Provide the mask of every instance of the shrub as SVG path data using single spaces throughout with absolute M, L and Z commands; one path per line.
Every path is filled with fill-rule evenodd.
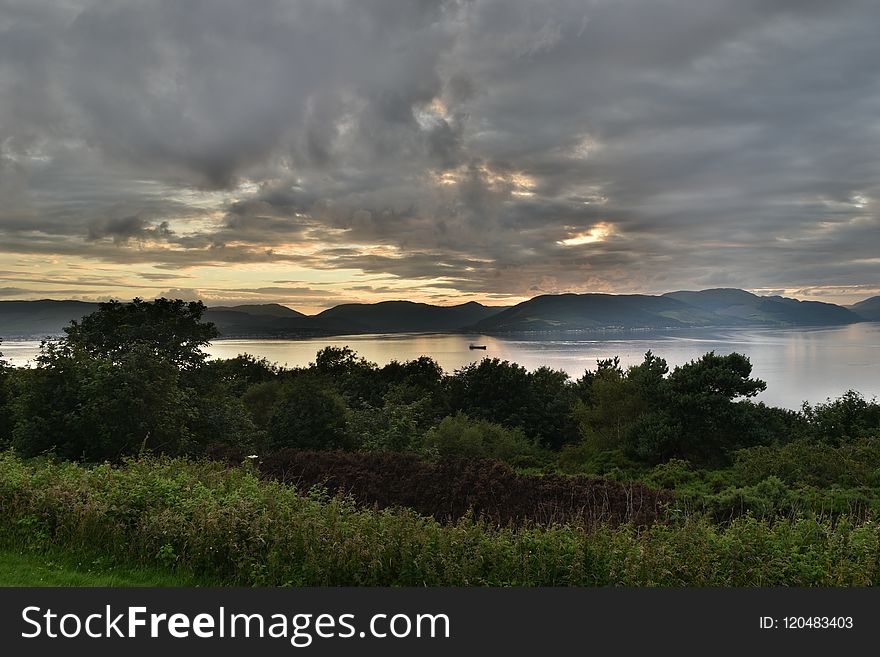
M 813 406 L 805 404 L 803 408 L 803 414 L 810 426 L 810 435 L 815 441 L 827 443 L 835 446 L 856 439 L 880 435 L 880 404 L 875 400 L 868 401 L 858 392 L 850 390 L 837 399 Z
M 670 493 L 658 492 L 638 484 L 625 484 L 605 479 L 551 475 L 520 475 L 506 464 L 496 461 L 447 458 L 432 462 L 412 454 L 321 452 L 282 450 L 262 458 L 260 469 L 266 476 L 306 489 L 321 485 L 333 493 L 342 492 L 363 505 L 385 508 L 408 507 L 443 522 L 456 521 L 471 512 L 497 525 L 530 523 L 571 523 L 583 526 L 592 526 L 604 522 L 616 524 L 629 521 L 644 524 L 656 521 L 663 507 L 673 501 Z
M 521 429 L 510 429 L 485 420 L 471 418 L 460 412 L 452 416 L 447 416 L 439 424 L 425 435 L 423 446 L 428 453 L 446 457 L 458 456 L 463 458 L 496 459 L 510 462 L 518 457 L 535 456 L 539 449 L 527 438 Z
M 742 450 L 737 453 L 733 469 L 734 478 L 742 484 L 754 484 L 770 476 L 775 476 L 789 484 L 798 484 L 820 487 L 837 486 L 850 487 L 865 486 L 880 487 L 880 437 L 859 439 L 836 447 L 829 444 L 816 444 L 802 440 L 796 441 L 777 447 L 758 447 Z

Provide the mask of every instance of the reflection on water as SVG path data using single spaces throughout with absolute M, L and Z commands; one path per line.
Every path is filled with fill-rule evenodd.
M 597 359 L 619 356 L 623 365 L 638 364 L 648 349 L 666 359 L 671 367 L 682 364 L 712 350 L 721 354 L 737 351 L 749 356 L 754 366 L 754 374 L 768 382 L 768 390 L 759 397 L 768 404 L 797 408 L 804 401 L 816 402 L 839 395 L 848 389 L 855 389 L 869 397 L 880 394 L 880 323 L 861 323 L 843 327 L 808 329 L 736 329 L 713 331 L 682 331 L 661 333 L 633 332 L 594 334 L 570 334 L 507 338 L 479 335 L 400 334 L 396 335 L 367 335 L 295 340 L 220 340 L 210 345 L 208 351 L 212 357 L 227 358 L 243 353 L 249 353 L 290 367 L 308 365 L 321 347 L 348 345 L 370 361 L 383 364 L 395 359 L 406 360 L 425 355 L 431 356 L 448 372 L 482 358 L 493 357 L 514 361 L 530 369 L 545 366 L 564 370 L 575 377 L 594 367 Z M 39 342 L 4 342 L 0 347 L 5 359 L 16 365 L 24 365 L 38 353 Z M 468 350 L 470 343 L 487 344 L 487 351 Z

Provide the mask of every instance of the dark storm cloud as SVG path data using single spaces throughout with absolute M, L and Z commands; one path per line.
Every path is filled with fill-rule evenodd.
M 417 281 L 435 290 L 523 296 L 565 290 L 651 291 L 716 285 L 807 290 L 825 285 L 851 289 L 880 280 L 878 203 L 880 199 L 880 39 L 880 5 L 870 0 L 657 0 L 396 2 L 379 0 L 120 2 L 0 0 L 0 228 L 5 253 L 77 255 L 118 263 L 148 263 L 174 271 L 201 264 L 282 262 L 319 269 L 345 268 Z

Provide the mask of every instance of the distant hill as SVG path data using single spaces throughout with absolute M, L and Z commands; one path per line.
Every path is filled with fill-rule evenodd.
M 449 307 L 402 301 L 391 301 L 372 304 L 346 304 L 335 307 L 313 316 L 307 316 L 282 306 L 272 304 L 265 306 L 242 306 L 210 308 L 204 319 L 215 323 L 222 337 L 291 337 L 370 333 L 382 333 L 452 331 L 474 323 L 500 310 L 473 302 Z
M 545 331 L 585 330 L 611 328 L 660 328 L 715 325 L 718 318 L 714 314 L 672 298 L 645 295 L 573 294 L 539 296 L 474 324 L 474 330 L 488 332 Z
M 223 310 L 210 307 L 204 316 L 204 320 L 214 323 L 221 338 L 287 338 L 332 335 L 348 332 L 346 326 L 337 325 L 335 326 L 315 321 L 313 317 L 306 316 L 298 313 L 292 316 L 280 316 L 272 314 L 263 315 L 235 310 Z
M 697 291 L 681 291 L 666 293 L 664 297 L 676 299 L 711 312 L 727 316 L 738 317 L 742 319 L 750 319 L 751 308 L 760 301 L 760 297 L 744 290 L 731 288 L 720 288 Z
M 854 323 L 863 319 L 844 307 L 833 304 L 811 301 L 804 301 L 778 296 L 763 297 L 738 289 L 722 288 L 697 291 L 683 291 L 668 293 L 663 296 L 682 301 L 691 305 L 713 313 L 725 319 L 734 320 L 756 325 L 781 326 L 816 326 Z
M 292 317 L 306 317 L 306 315 L 288 307 L 278 304 L 244 304 L 233 306 L 217 306 L 209 307 L 209 312 L 213 312 L 228 311 L 244 313 L 259 316 Z
M 432 331 L 454 331 L 500 311 L 474 302 L 448 307 L 402 301 L 393 301 L 374 304 L 345 304 L 311 317 L 280 304 L 260 304 L 208 307 L 203 320 L 214 323 L 223 338 L 289 338 L 367 333 L 386 333 Z M 98 309 L 98 304 L 75 301 L 44 301 L 0 301 L 0 338 L 39 338 L 62 335 L 63 326 Z
M 40 300 L 38 301 L 0 301 L 0 338 L 41 339 L 48 336 L 60 335 L 63 329 L 73 318 L 78 320 L 99 308 L 97 303 L 73 301 Z
M 863 318 L 870 321 L 880 321 L 880 296 L 876 296 L 857 303 L 848 308 Z
M 862 318 L 846 308 L 827 303 L 803 301 L 781 297 L 763 297 L 738 289 L 712 289 L 714 290 L 672 292 L 661 296 L 639 295 L 577 294 L 547 295 L 534 298 L 475 324 L 472 329 L 483 332 L 558 331 L 624 328 L 629 329 L 650 329 L 696 327 L 768 326 L 805 326 L 838 325 L 859 322 Z
M 453 331 L 474 324 L 505 309 L 487 306 L 474 302 L 453 306 L 438 306 L 407 301 L 387 301 L 373 304 L 344 304 L 324 311 L 315 317 L 319 320 L 328 320 L 343 321 L 353 328 L 363 332 L 379 333 L 395 332 Z
M 246 305 L 208 307 L 203 320 L 214 323 L 221 337 L 228 338 L 247 338 L 252 337 L 275 338 L 318 336 L 336 334 L 340 331 L 344 331 L 346 327 L 317 322 L 311 317 L 280 304 L 252 304 Z

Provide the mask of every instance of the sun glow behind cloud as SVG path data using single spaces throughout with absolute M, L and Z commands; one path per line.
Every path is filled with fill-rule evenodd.
M 571 237 L 558 241 L 557 244 L 564 246 L 577 246 L 605 241 L 612 231 L 612 224 L 605 222 L 601 222 L 596 224 L 586 232 L 577 233 Z

